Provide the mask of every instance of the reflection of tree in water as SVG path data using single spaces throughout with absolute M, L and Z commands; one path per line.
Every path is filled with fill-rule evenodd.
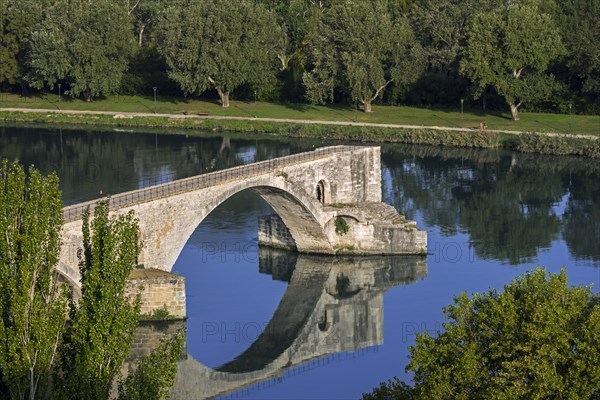
M 567 243 L 572 254 L 576 257 L 586 259 L 600 261 L 600 174 L 594 173 L 590 173 L 586 174 L 579 170 L 576 176 L 571 175 L 571 192 L 563 218 L 564 222 L 563 237 Z
M 553 240 L 557 239 L 561 228 L 561 218 L 564 225 L 563 235 L 573 254 L 577 257 L 599 258 L 600 224 L 592 222 L 600 218 L 598 201 L 593 200 L 599 198 L 598 173 L 591 173 L 585 160 L 578 159 L 515 154 L 499 151 L 459 150 L 403 146 L 388 146 L 383 153 L 383 159 L 391 177 L 391 202 L 402 212 L 412 218 L 419 212 L 427 226 L 439 226 L 443 234 L 449 236 L 461 231 L 470 235 L 470 241 L 479 257 L 506 261 L 512 264 L 525 262 L 536 256 L 538 249 L 550 247 Z M 557 206 L 570 191 L 566 211 Z
M 383 199 L 393 205 L 410 219 L 415 219 L 417 212 L 420 212 L 425 224 L 429 226 L 438 225 L 448 236 L 456 233 L 459 222 L 457 218 L 458 214 L 458 203 L 450 194 L 452 187 L 450 177 L 455 169 L 455 163 L 431 157 L 424 157 L 399 151 L 403 147 L 388 147 L 382 154 L 383 163 L 390 173 L 392 189 L 391 197 Z
M 550 247 L 552 240 L 556 239 L 560 230 L 560 219 L 553 210 L 553 205 L 559 202 L 565 192 L 559 175 L 544 169 L 539 169 L 536 163 L 520 162 L 508 169 L 505 161 L 482 169 L 475 175 L 484 178 L 483 184 L 475 181 L 473 189 L 461 208 L 463 228 L 470 233 L 476 253 L 483 258 L 491 258 L 506 260 L 512 264 L 517 264 L 535 257 L 539 248 Z

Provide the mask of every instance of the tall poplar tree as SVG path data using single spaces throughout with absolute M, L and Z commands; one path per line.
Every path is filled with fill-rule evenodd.
M 62 224 L 62 206 L 57 176 L 53 174 L 43 178 L 39 171 L 31 167 L 28 175 L 20 165 L 3 161 L 0 168 L 0 252 L 0 398 L 27 399 L 41 398 L 49 393 L 51 376 L 56 365 L 58 352 L 67 315 L 67 297 L 57 284 L 54 269 L 58 261 L 60 246 L 59 230 Z
M 82 297 L 78 305 L 72 305 L 71 316 L 72 325 L 66 335 L 66 350 L 64 355 L 63 372 L 65 394 L 67 398 L 77 398 L 82 400 L 105 399 L 109 397 L 112 384 L 130 350 L 139 315 L 139 299 L 132 303 L 126 295 L 125 289 L 128 276 L 136 265 L 140 250 L 137 221 L 132 212 L 120 216 L 109 217 L 108 201 L 97 203 L 91 222 L 89 213 L 84 213 L 83 224 L 83 248 L 79 255 L 82 289 Z

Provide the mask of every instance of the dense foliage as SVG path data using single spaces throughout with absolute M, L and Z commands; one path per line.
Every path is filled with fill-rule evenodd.
M 522 0 L 516 1 L 494 0 L 286 0 L 201 1 L 129 0 L 4 0 L 0 5 L 0 89 L 26 93 L 30 89 L 58 91 L 58 82 L 69 95 L 88 98 L 116 93 L 152 94 L 155 86 L 161 95 L 219 95 L 225 107 L 230 93 L 238 98 L 312 102 L 330 101 L 352 105 L 359 104 L 368 112 L 370 101 L 428 106 L 435 105 L 457 106 L 461 100 L 480 99 L 482 108 L 511 106 L 516 118 L 520 103 L 527 110 L 570 111 L 594 113 L 600 109 L 600 47 L 600 0 Z
M 118 400 L 157 400 L 169 398 L 169 391 L 175 379 L 177 371 L 176 361 L 180 359 L 184 337 L 184 333 L 180 332 L 169 339 L 163 338 L 157 348 L 139 362 L 134 372 L 119 382 L 119 393 Z
M 141 248 L 138 235 L 138 226 L 132 212 L 109 219 L 107 201 L 102 201 L 95 208 L 92 222 L 89 213 L 84 213 L 83 224 L 83 248 L 79 254 L 82 285 L 82 298 L 77 305 L 72 306 L 70 327 L 67 331 L 63 365 L 66 394 L 67 398 L 92 399 L 108 398 L 113 380 L 119 371 L 131 347 L 139 313 L 139 301 L 133 304 L 129 300 L 125 291 L 128 276 L 137 264 L 137 259 Z
M 393 19 L 386 0 L 374 0 L 370 1 L 354 1 L 340 2 L 325 10 L 319 25 L 319 39 L 315 44 L 313 67 L 304 76 L 304 82 L 309 100 L 318 103 L 334 100 L 334 89 L 338 89 L 349 97 L 352 102 L 361 104 L 365 112 L 371 112 L 371 103 L 381 96 L 384 90 L 392 83 L 401 88 L 416 81 L 422 70 L 423 60 L 421 48 L 416 41 L 408 20 L 402 17 Z
M 44 178 L 35 168 L 27 175 L 20 165 L 3 161 L 0 170 L 0 229 L 3 233 L 0 242 L 0 398 L 8 397 L 16 399 L 42 398 L 49 393 L 53 371 L 57 362 L 57 347 L 61 343 L 67 316 L 67 297 L 56 284 L 54 269 L 57 262 L 60 249 L 59 231 L 62 224 L 62 206 L 56 173 Z
M 546 73 L 549 64 L 563 54 L 564 50 L 558 30 L 554 25 L 551 16 L 542 12 L 538 7 L 511 3 L 504 9 L 500 8 L 488 13 L 477 13 L 469 25 L 467 44 L 464 52 L 465 56 L 461 63 L 461 71 L 475 83 L 477 89 L 476 94 L 482 93 L 488 85 L 493 88 L 508 102 L 514 121 L 519 119 L 518 111 L 523 102 L 548 99 L 551 95 L 553 87 L 553 77 Z
M 383 384 L 372 393 L 365 395 L 366 399 L 414 398 L 423 399 L 443 399 L 447 398 L 474 399 L 568 398 L 589 399 L 598 398 L 600 391 L 600 297 L 593 294 L 590 287 L 568 287 L 565 270 L 555 275 L 547 275 L 543 269 L 537 269 L 518 278 L 505 287 L 503 293 L 495 290 L 469 297 L 464 293 L 455 298 L 454 303 L 444 310 L 449 322 L 444 324 L 444 332 L 433 338 L 427 332 L 417 335 L 416 344 L 411 350 L 411 361 L 406 369 L 414 373 L 414 387 L 410 388 L 396 380 Z
M 32 166 L 27 174 L 19 164 L 3 161 L 0 168 L 0 227 L 4 233 L 0 241 L 0 398 L 29 399 L 63 398 L 68 399 L 108 399 L 125 357 L 129 354 L 139 314 L 139 301 L 131 302 L 125 291 L 126 279 L 137 263 L 140 247 L 137 222 L 132 213 L 109 218 L 107 201 L 96 205 L 93 219 L 86 213 L 83 223 L 84 246 L 80 253 L 81 297 L 76 304 L 65 285 L 60 285 L 56 269 L 60 252 L 60 231 L 62 224 L 62 203 L 56 173 L 45 177 Z M 142 398 L 133 393 L 146 393 L 145 399 L 164 399 L 175 377 L 175 363 L 181 350 L 182 336 L 178 335 L 161 346 L 140 363 L 140 369 L 120 386 L 121 398 Z M 150 383 L 148 376 L 162 376 Z
M 253 85 L 257 90 L 267 86 L 275 74 L 277 56 L 282 50 L 281 33 L 274 14 L 260 4 L 247 0 L 220 0 L 216 1 L 198 1 L 183 5 L 172 5 L 166 8 L 164 15 L 159 24 L 159 47 L 167 62 L 170 78 L 178 83 L 185 94 L 201 93 L 210 88 L 216 89 L 220 97 L 223 107 L 229 107 L 229 94 L 244 84 Z
M 93 96 L 115 93 L 119 88 L 123 72 L 127 69 L 132 47 L 131 22 L 126 9 L 118 2 L 110 0 L 98 0 L 91 2 L 87 0 L 72 0 L 67 2 L 59 0 L 46 10 L 44 20 L 29 34 L 26 80 L 34 87 L 40 89 L 47 87 L 53 90 L 55 83 L 64 82 L 68 93 L 74 96 L 82 96 L 89 102 Z

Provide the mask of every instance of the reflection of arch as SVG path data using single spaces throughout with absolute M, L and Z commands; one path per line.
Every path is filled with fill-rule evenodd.
M 221 372 L 238 373 L 255 371 L 260 370 L 277 358 L 295 341 L 311 316 L 314 312 L 323 290 L 323 286 L 329 275 L 329 269 L 312 270 L 300 269 L 294 271 L 290 283 L 271 320 L 255 342 L 241 354 L 233 360 L 216 369 Z
M 336 319 L 337 310 L 344 305 L 358 304 L 360 309 L 365 299 L 382 292 L 395 285 L 410 283 L 424 275 L 425 259 L 418 257 L 374 257 L 364 258 L 358 261 L 352 258 L 341 259 L 318 256 L 310 256 L 269 249 L 262 249 L 259 256 L 260 264 L 290 261 L 295 264 L 288 267 L 293 271 L 291 281 L 269 323 L 253 344 L 235 359 L 217 368 L 216 371 L 227 373 L 246 373 L 260 370 L 275 360 L 295 343 L 304 331 L 317 329 L 323 334 L 327 334 L 331 331 Z M 343 289 L 339 287 L 339 277 L 345 277 L 349 283 Z M 336 292 L 332 292 L 329 287 L 335 281 Z M 363 327 L 355 327 L 357 334 Z
M 383 293 L 390 288 L 400 284 L 408 284 L 426 276 L 426 259 L 419 257 L 392 257 L 336 258 L 294 254 L 295 268 L 289 286 L 271 320 L 257 340 L 237 358 L 216 369 L 208 368 L 190 356 L 179 363 L 176 382 L 171 393 L 171 397 L 184 399 L 210 398 L 228 393 L 270 379 L 277 379 L 287 369 L 298 367 L 308 361 L 341 352 L 349 352 L 381 344 L 383 340 Z M 344 271 L 362 290 L 354 296 L 338 299 L 328 293 L 327 287 L 334 285 L 340 271 Z M 261 249 L 260 262 L 266 261 L 272 265 L 285 265 L 286 252 Z

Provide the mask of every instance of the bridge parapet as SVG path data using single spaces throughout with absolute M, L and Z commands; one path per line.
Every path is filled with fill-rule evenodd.
M 315 160 L 332 155 L 351 151 L 360 148 L 355 146 L 329 146 L 310 151 L 253 163 L 191 177 L 149 187 L 126 192 L 106 197 L 109 201 L 109 210 L 114 211 L 139 204 L 179 194 L 206 188 L 237 180 L 244 180 L 254 176 L 276 171 L 284 167 Z M 82 218 L 83 213 L 88 209 L 92 212 L 98 200 L 94 200 L 69 206 L 63 208 L 63 216 L 64 222 L 71 222 Z

